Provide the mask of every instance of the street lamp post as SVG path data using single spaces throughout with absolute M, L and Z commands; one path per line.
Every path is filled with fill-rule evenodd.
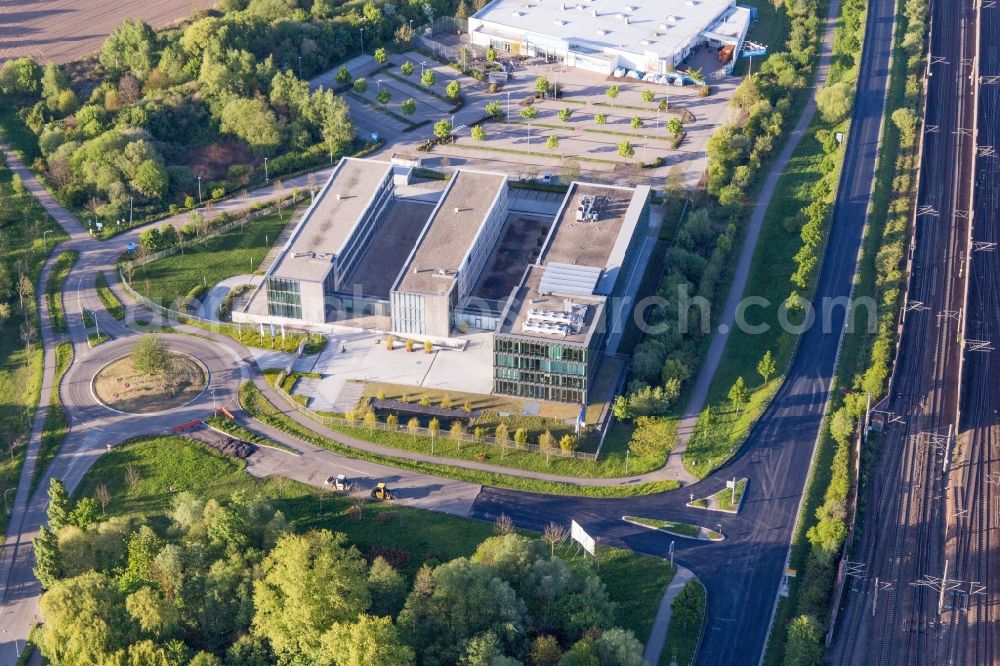
M 202 201 L 202 190 L 201 186 L 202 176 L 198 174 L 197 180 L 198 178 L 198 197 L 199 205 L 201 205 Z
M 364 28 L 360 28 L 360 42 L 361 52 L 363 55 L 364 51 L 364 47 L 363 38 Z
M 421 68 L 421 78 L 422 76 L 423 78 L 426 61 L 422 61 L 420 64 Z
M 48 251 L 47 246 L 47 237 L 46 239 L 47 234 L 52 232 L 53 230 L 50 229 L 43 232 L 43 247 L 46 255 Z
M 510 120 L 510 95 L 511 93 L 508 89 L 507 94 L 507 104 L 506 117 L 508 123 Z
M 129 226 L 131 227 L 133 223 L 133 198 L 134 197 L 130 196 L 130 205 L 129 222 Z
M 299 79 L 303 78 L 302 77 L 302 55 L 298 56 L 298 69 Z
M 452 141 L 454 141 L 455 127 L 455 117 L 453 113 L 451 116 L 451 133 Z
M 211 392 L 212 397 L 213 401 L 213 414 L 215 414 L 217 409 L 216 402 L 216 389 L 212 389 Z
M 268 174 L 267 163 L 268 158 L 266 156 L 264 159 L 265 178 L 265 182 L 268 182 L 269 180 Z
M 5 513 L 10 513 L 8 502 L 8 493 L 12 490 L 16 490 L 16 486 L 14 487 L 8 488 L 4 491 L 4 495 Z

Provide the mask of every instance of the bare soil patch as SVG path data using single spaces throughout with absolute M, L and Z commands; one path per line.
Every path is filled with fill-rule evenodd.
M 196 397 L 206 386 L 207 374 L 203 366 L 191 356 L 177 353 L 170 353 L 174 369 L 165 378 L 145 376 L 138 372 L 130 355 L 111 362 L 98 372 L 93 382 L 94 392 L 98 399 L 109 407 L 123 412 L 141 414 L 163 411 L 186 404 Z

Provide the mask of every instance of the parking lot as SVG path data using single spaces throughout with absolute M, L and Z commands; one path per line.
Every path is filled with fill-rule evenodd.
M 520 178 L 534 178 L 549 170 L 558 175 L 571 159 L 582 178 L 600 181 L 660 184 L 673 168 L 679 168 L 688 184 L 696 184 L 706 168 L 705 146 L 713 130 L 729 118 L 728 100 L 741 79 L 727 75 L 715 52 L 705 47 L 691 56 L 686 66 L 700 70 L 711 89 L 711 95 L 702 98 L 699 85 L 678 86 L 605 76 L 537 58 L 513 61 L 509 79 L 493 94 L 487 85 L 421 53 L 413 52 L 391 56 L 395 65 L 382 75 L 383 84 L 392 86 L 394 103 L 397 95 L 414 93 L 418 108 L 414 122 L 454 119 L 456 143 L 436 146 L 431 153 L 418 153 L 417 148 L 434 134 L 430 125 L 399 135 L 383 151 L 420 154 L 428 166 L 454 166 L 505 171 Z M 420 101 L 420 68 L 436 71 L 435 92 L 442 94 L 449 80 L 458 80 L 465 104 L 453 115 L 440 98 L 430 95 Z M 536 100 L 537 117 L 530 119 L 520 117 L 534 93 L 536 78 L 544 76 L 558 95 Z M 472 126 L 482 123 L 488 102 L 499 101 L 503 116 L 496 122 L 484 122 L 485 141 L 472 138 Z M 673 117 L 683 121 L 683 139 L 675 147 L 675 135 L 666 128 Z M 415 64 L 415 70 L 405 83 L 399 81 L 399 64 L 406 60 Z M 632 146 L 632 156 L 619 155 L 619 144 L 625 140 Z M 617 85 L 618 95 L 611 99 L 606 90 Z M 652 102 L 642 99 L 645 90 L 653 93 Z M 570 116 L 561 120 L 559 113 L 568 108 Z M 445 38 L 456 44 L 454 35 Z

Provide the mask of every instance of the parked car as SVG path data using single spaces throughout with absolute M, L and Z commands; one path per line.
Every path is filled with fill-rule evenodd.
M 336 491 L 350 491 L 351 484 L 344 474 L 330 475 L 325 481 L 324 484 Z

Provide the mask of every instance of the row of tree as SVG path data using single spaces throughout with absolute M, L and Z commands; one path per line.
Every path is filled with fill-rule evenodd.
M 426 664 L 641 666 L 642 646 L 630 632 L 614 627 L 614 607 L 601 580 L 585 561 L 566 561 L 554 555 L 555 546 L 565 539 L 565 529 L 546 530 L 546 543 L 513 533 L 505 522 L 496 537 L 485 540 L 472 556 L 420 568 L 411 582 L 382 556 L 366 561 L 344 535 L 321 530 L 295 535 L 281 514 L 263 498 L 239 492 L 224 503 L 180 493 L 166 524 L 156 529 L 136 518 L 116 517 L 101 521 L 97 500 L 70 501 L 60 481 L 54 480 L 50 488 L 49 524 L 35 540 L 36 572 L 45 589 L 40 604 L 43 623 L 38 644 L 46 658 L 57 663 L 76 663 L 251 666 L 277 664 L 356 666 Z

